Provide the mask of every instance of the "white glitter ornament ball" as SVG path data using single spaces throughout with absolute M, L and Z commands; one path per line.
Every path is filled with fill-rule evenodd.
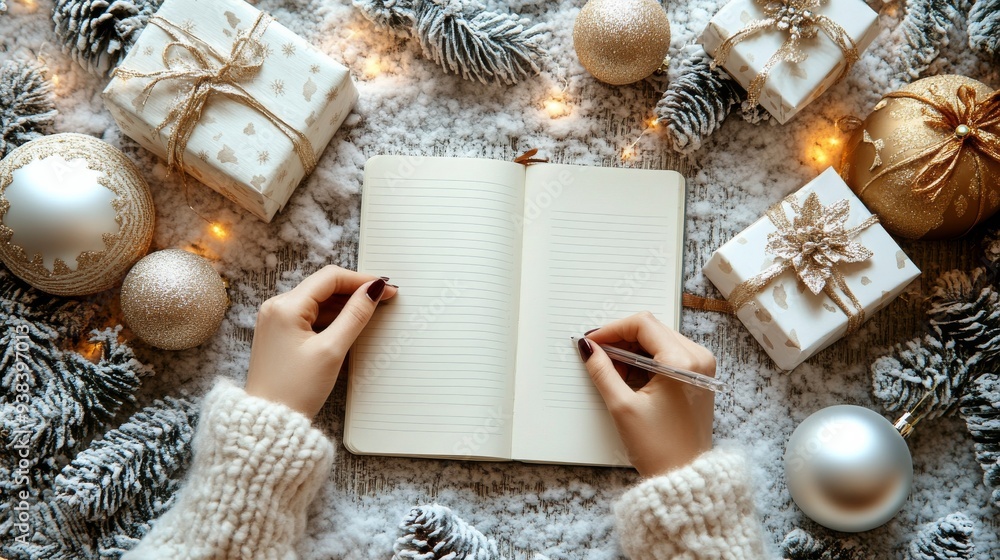
M 170 350 L 181 350 L 201 345 L 212 337 L 219 328 L 229 304 L 224 281 L 206 259 L 184 250 L 169 249 L 152 253 L 136 263 L 123 282 L 121 290 L 121 304 L 125 322 L 137 336 L 152 346 Z
M 108 144 L 90 136 L 66 133 L 47 136 L 30 142 L 16 149 L 0 162 L 0 259 L 16 275 L 36 288 L 55 295 L 74 296 L 94 293 L 113 287 L 133 264 L 146 253 L 152 238 L 155 214 L 149 188 L 136 167 L 123 153 Z
M 873 529 L 887 522 L 901 509 L 910 491 L 913 477 L 912 459 L 905 440 L 889 421 L 874 411 L 859 406 L 839 405 L 823 409 L 806 418 L 795 430 L 788 442 L 784 458 L 787 483 L 793 500 L 805 514 L 818 523 L 836 531 L 857 532 Z
M 670 28 L 669 21 L 662 6 L 656 0 L 589 0 L 577 17 L 573 30 L 574 47 L 582 65 L 597 79 L 613 85 L 629 84 L 647 77 L 661 66 L 668 52 L 670 43 Z

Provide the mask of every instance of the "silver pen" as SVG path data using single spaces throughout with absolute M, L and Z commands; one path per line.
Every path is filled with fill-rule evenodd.
M 720 393 L 725 392 L 728 387 L 721 381 L 709 376 L 664 364 L 647 357 L 612 346 L 589 341 L 593 344 L 596 344 L 602 348 L 612 360 L 629 365 L 699 387 Z M 579 343 L 581 337 L 571 337 L 575 344 Z

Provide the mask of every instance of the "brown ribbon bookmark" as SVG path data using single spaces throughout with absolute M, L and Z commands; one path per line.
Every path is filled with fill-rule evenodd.
M 682 306 L 691 309 L 702 310 L 730 314 L 734 314 L 733 306 L 727 301 L 701 297 L 687 293 L 682 293 Z
M 537 163 L 545 163 L 549 162 L 549 158 L 533 158 L 538 153 L 539 149 L 535 148 L 527 151 L 515 158 L 513 161 L 526 166 Z

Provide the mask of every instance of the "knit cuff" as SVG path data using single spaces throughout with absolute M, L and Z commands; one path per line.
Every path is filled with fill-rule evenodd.
M 281 559 L 294 558 L 294 543 L 304 534 L 307 510 L 331 468 L 335 450 L 333 443 L 303 415 L 282 404 L 251 396 L 227 380 L 220 380 L 204 399 L 199 423 L 193 441 L 193 463 L 174 506 L 153 523 L 153 528 L 123 560 L 230 558 Z
M 644 481 L 624 494 L 614 508 L 622 549 L 633 559 L 764 559 L 762 530 L 754 510 L 751 482 L 744 467 L 745 457 L 732 451 L 717 449 L 702 454 L 690 465 Z

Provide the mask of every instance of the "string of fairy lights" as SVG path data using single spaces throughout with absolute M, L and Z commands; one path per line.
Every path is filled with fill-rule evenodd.
M 839 136 L 827 131 L 814 136 L 804 143 L 805 147 L 803 158 L 805 163 L 821 169 L 832 164 L 843 143 Z M 574 110 L 573 96 L 570 92 L 569 84 L 565 78 L 557 77 L 558 85 L 549 89 L 546 96 L 539 105 L 544 114 L 550 119 L 555 120 L 570 116 Z M 618 151 L 618 158 L 622 163 L 633 164 L 642 158 L 640 144 L 646 136 L 661 136 L 660 141 L 665 141 L 660 133 L 663 124 L 655 114 L 643 119 L 643 128 L 634 139 L 624 144 Z M 374 79 L 386 73 L 386 67 L 378 56 L 367 56 L 360 65 L 359 74 L 366 80 Z M 230 231 L 226 224 L 221 221 L 208 219 L 199 215 L 206 223 L 206 231 L 211 238 L 221 241 L 230 238 Z M 37 0 L 15 0 L 11 5 L 30 13 L 39 8 Z M 52 72 L 49 77 L 56 95 L 63 93 L 61 75 Z M 359 35 L 364 35 L 364 31 L 349 27 L 343 39 L 351 39 Z M 201 245 L 193 245 L 196 250 Z M 44 63 L 44 58 L 40 56 L 40 60 Z

